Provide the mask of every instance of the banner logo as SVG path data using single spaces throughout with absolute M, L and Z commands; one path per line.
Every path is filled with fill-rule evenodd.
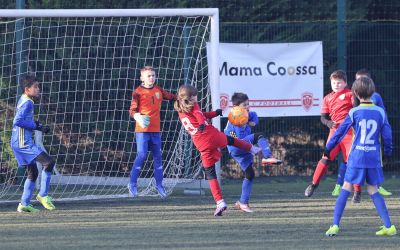
M 225 93 L 221 93 L 220 96 L 220 107 L 223 111 L 228 108 L 229 104 L 229 95 Z
M 306 92 L 302 94 L 302 105 L 305 110 L 306 111 L 308 112 L 312 106 L 313 104 L 313 94 L 309 92 Z

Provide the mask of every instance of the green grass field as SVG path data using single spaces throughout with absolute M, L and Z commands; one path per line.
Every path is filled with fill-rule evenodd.
M 223 217 L 215 218 L 213 214 L 214 206 L 210 193 L 204 196 L 184 196 L 182 190 L 178 190 L 165 201 L 158 198 L 119 199 L 72 202 L 56 202 L 57 210 L 50 212 L 44 210 L 37 214 L 21 214 L 16 212 L 16 204 L 5 203 L 0 205 L 0 249 L 7 249 L 340 249 L 397 249 L 400 236 L 384 237 L 375 236 L 378 227 L 382 224 L 368 195 L 364 191 L 362 203 L 355 205 L 348 202 L 341 225 L 340 235 L 331 239 L 323 235 L 331 223 L 335 198 L 329 195 L 335 181 L 329 178 L 322 182 L 318 190 L 312 198 L 305 198 L 303 192 L 307 184 L 304 178 L 256 178 L 251 204 L 256 213 L 246 214 L 233 208 L 233 203 L 239 198 L 241 181 L 223 181 L 223 193 L 230 207 Z M 393 223 L 400 229 L 400 211 L 398 179 L 387 178 L 384 187 L 395 193 L 386 200 Z

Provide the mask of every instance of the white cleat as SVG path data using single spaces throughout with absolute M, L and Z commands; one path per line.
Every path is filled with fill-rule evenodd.
M 249 204 L 244 204 L 239 201 L 237 201 L 234 205 L 234 207 L 243 211 L 244 212 L 251 213 L 255 212 L 250 208 Z
M 271 157 L 267 158 L 263 158 L 261 163 L 263 164 L 261 165 L 270 165 L 274 164 L 279 165 L 283 163 L 283 161 L 275 158 L 274 157 Z
M 214 213 L 214 216 L 222 216 L 223 212 L 227 209 L 227 205 L 224 200 L 221 200 L 217 205 L 216 209 Z

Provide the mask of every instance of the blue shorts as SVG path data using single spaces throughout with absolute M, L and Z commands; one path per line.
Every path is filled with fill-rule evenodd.
M 12 150 L 13 148 L 14 155 L 18 163 L 18 165 L 22 166 L 23 165 L 27 165 L 31 163 L 39 154 L 43 152 L 43 151 L 44 150 L 35 144 L 31 144 L 33 145 L 29 145 L 23 148 L 21 148 L 17 146 L 12 145 Z
M 354 184 L 364 185 L 365 180 L 367 184 L 371 185 L 375 185 L 379 186 L 380 185 L 384 182 L 384 178 L 383 171 L 381 167 L 377 168 L 361 168 L 347 167 L 344 180 L 349 183 Z
M 233 146 L 229 146 L 228 149 L 232 157 L 240 166 L 243 171 L 245 171 L 248 167 L 252 165 L 254 161 L 254 155 L 246 151 Z M 251 134 L 241 139 L 251 144 L 253 144 L 254 136 L 254 134 Z
M 241 169 L 244 171 L 250 166 L 252 165 L 254 161 L 254 157 L 253 154 L 246 152 L 246 153 L 238 155 L 231 154 L 232 158 L 239 164 Z
M 148 151 L 152 151 L 152 152 L 157 154 L 161 154 L 161 145 L 162 147 L 161 140 L 161 133 L 159 132 L 135 132 L 136 141 L 137 147 L 137 151 L 139 152 L 143 152 L 147 153 Z

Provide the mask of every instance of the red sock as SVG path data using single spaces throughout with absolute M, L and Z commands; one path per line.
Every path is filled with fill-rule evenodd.
M 210 186 L 212 195 L 215 201 L 215 202 L 219 201 L 223 199 L 222 197 L 222 193 L 220 187 L 220 186 L 217 179 L 211 179 L 213 180 L 208 180 L 208 182 Z
M 250 151 L 252 147 L 252 144 L 248 143 L 245 141 L 238 139 L 234 138 L 234 141 L 233 146 L 237 147 L 246 151 Z
M 353 187 L 354 187 L 354 191 L 356 192 L 360 192 L 361 190 L 361 189 L 360 185 L 356 184 L 354 184 Z
M 323 163 L 321 159 L 318 163 L 313 176 L 313 184 L 317 185 L 319 184 L 322 177 L 326 172 L 328 168 L 328 165 Z

